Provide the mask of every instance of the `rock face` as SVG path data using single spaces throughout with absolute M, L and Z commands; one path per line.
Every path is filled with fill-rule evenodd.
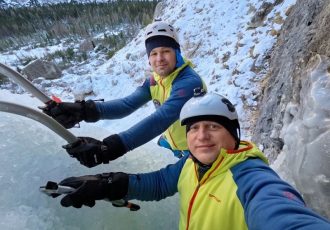
M 37 78 L 42 77 L 46 79 L 55 79 L 60 78 L 62 74 L 60 69 L 54 64 L 46 61 L 43 61 L 38 59 L 30 63 L 22 69 L 22 73 L 26 75 L 29 80 L 31 81 Z
M 85 39 L 79 46 L 79 51 L 83 52 L 87 52 L 92 50 L 96 47 L 94 42 L 93 39 Z
M 290 10 L 284 23 L 276 45 L 272 53 L 269 72 L 264 86 L 260 103 L 259 114 L 255 127 L 253 140 L 264 147 L 264 151 L 273 163 L 279 153 L 285 153 L 285 163 L 289 169 L 296 169 L 292 174 L 293 180 L 309 205 L 330 218 L 330 166 L 330 153 L 328 145 L 324 140 L 330 136 L 330 48 L 330 0 L 299 0 Z M 297 159 L 289 155 L 299 155 L 298 149 L 305 158 Z M 315 164 L 314 171 L 307 170 L 307 164 Z M 321 115 L 319 122 L 311 116 Z M 322 98 L 322 109 L 320 109 L 320 102 L 318 98 Z M 321 188 L 313 188 L 313 183 Z M 311 112 L 313 107 L 319 111 Z M 321 81 L 317 75 L 323 76 Z M 292 138 L 290 136 L 296 137 L 296 141 Z
M 330 57 L 330 38 L 329 34 L 330 28 L 330 2 L 327 0 L 321 0 L 317 1 L 311 0 L 301 0 L 296 3 L 291 10 L 284 24 L 276 46 L 272 54 L 267 82 L 263 90 L 259 118 L 257 121 L 253 139 L 258 143 L 263 144 L 265 152 L 274 160 L 279 152 L 281 151 L 285 141 L 280 137 L 280 133 L 283 126 L 283 119 L 286 107 L 289 102 L 300 104 L 300 97 L 301 85 L 304 84 L 306 68 L 310 59 L 317 54 Z

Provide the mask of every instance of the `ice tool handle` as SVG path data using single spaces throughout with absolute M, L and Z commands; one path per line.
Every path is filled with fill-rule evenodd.
M 77 189 L 68 186 L 64 186 L 60 185 L 55 182 L 51 181 L 48 181 L 46 185 L 40 187 L 40 191 L 44 193 L 49 196 L 55 197 L 64 194 L 68 194 L 73 192 Z M 121 200 L 117 200 L 111 201 L 107 199 L 103 199 L 106 201 L 111 202 L 114 207 L 125 207 L 130 209 L 130 211 L 136 211 L 140 209 L 140 206 L 138 205 L 122 199 Z
M 32 108 L 10 102 L 0 101 L 0 111 L 5 112 L 11 113 L 29 118 L 35 120 L 44 125 L 53 131 L 69 143 L 74 143 L 78 141 L 78 138 L 69 131 L 64 128 L 64 127 L 51 117 L 45 114 L 33 109 Z
M 72 133 L 67 130 L 54 119 L 40 112 L 24 106 L 8 102 L 0 101 L 0 111 L 7 112 L 27 117 L 37 121 L 41 123 L 49 128 L 64 139 L 70 144 L 77 143 L 79 139 L 72 134 Z M 36 87 L 28 80 L 21 74 L 2 63 L 0 63 L 0 75 L 7 77 L 12 80 L 18 84 L 37 98 L 42 102 L 46 104 L 53 102 L 59 103 L 60 101 L 59 99 L 54 97 L 51 99 Z M 137 205 L 123 200 L 116 201 L 112 201 L 113 206 L 120 207 L 129 207 L 133 212 L 141 208 Z

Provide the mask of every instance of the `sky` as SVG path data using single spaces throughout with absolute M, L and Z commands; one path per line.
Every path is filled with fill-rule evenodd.
M 251 136 L 251 119 L 254 119 L 261 83 L 264 78 L 269 66 L 266 58 L 276 41 L 276 33 L 280 30 L 287 11 L 297 1 L 293 0 L 286 0 L 274 7 L 261 24 L 256 28 L 251 29 L 251 20 L 263 2 L 256 0 L 232 0 L 229 5 L 227 0 L 210 0 L 206 1 L 190 0 L 168 0 L 164 11 L 159 12 L 156 16 L 172 24 L 177 29 L 183 56 L 191 60 L 197 73 L 201 76 L 207 85 L 209 91 L 217 92 L 228 98 L 237 108 L 240 120 L 243 138 L 249 140 Z M 91 59 L 63 71 L 62 78 L 50 81 L 43 80 L 37 86 L 49 96 L 54 95 L 65 101 L 73 101 L 77 99 L 102 99 L 109 100 L 126 96 L 135 90 L 135 88 L 142 84 L 144 79 L 150 76 L 150 68 L 145 51 L 143 38 L 144 28 L 136 37 L 109 60 L 93 51 L 90 52 Z M 92 125 L 103 129 L 102 133 L 89 132 L 101 139 L 111 134 L 125 130 L 141 119 L 154 111 L 153 103 L 149 103 L 131 115 L 120 120 L 110 121 L 103 120 Z M 0 62 L 5 64 L 15 69 L 23 67 L 18 60 L 28 57 L 37 57 L 42 58 L 45 54 L 67 49 L 68 45 L 61 44 L 44 48 L 32 48 L 35 46 L 28 46 L 0 54 Z M 22 90 L 20 95 L 1 89 L 0 94 L 0 100 L 9 101 L 35 108 L 43 104 Z M 288 155 L 284 152 L 279 160 L 272 165 L 274 169 L 283 171 L 282 175 L 290 179 L 290 173 L 288 165 L 280 166 Z M 81 129 L 71 130 L 75 135 L 88 132 L 88 124 L 83 124 Z M 294 127 L 288 127 L 286 135 L 290 140 L 290 133 L 302 126 L 298 120 Z M 78 48 L 79 44 L 69 44 L 70 47 Z M 315 111 L 322 111 L 318 106 Z M 320 175 L 320 180 L 327 180 Z M 303 140 L 305 136 L 301 136 L 299 140 Z M 152 142 L 156 143 L 156 137 Z M 267 1 L 272 3 L 276 1 Z

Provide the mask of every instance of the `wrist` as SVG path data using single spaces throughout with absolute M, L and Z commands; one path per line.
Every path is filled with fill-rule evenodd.
M 81 102 L 82 106 L 83 120 L 85 120 L 87 122 L 95 122 L 99 120 L 100 120 L 100 113 L 97 108 L 96 103 L 92 100 L 86 100 L 88 101 L 83 101 Z
M 106 181 L 106 195 L 109 200 L 118 200 L 124 198 L 127 194 L 129 181 L 129 177 L 128 174 L 122 172 L 119 172 L 115 173 L 106 173 L 102 174 L 102 176 Z
M 106 156 L 104 156 L 108 158 L 108 160 L 113 160 L 123 155 L 127 152 L 126 147 L 118 134 L 113 134 L 103 140 L 103 144 L 107 147 L 107 150 L 105 150 Z

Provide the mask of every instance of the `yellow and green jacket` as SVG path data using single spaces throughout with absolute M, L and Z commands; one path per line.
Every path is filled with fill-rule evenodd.
M 135 199 L 147 201 L 154 200 L 160 200 L 179 192 L 180 196 L 180 218 L 179 229 L 209 230 L 213 229 L 232 230 L 240 230 L 251 229 L 255 230 L 274 229 L 329 229 L 329 222 L 306 207 L 302 198 L 294 188 L 282 180 L 268 165 L 267 158 L 250 142 L 241 141 L 239 150 L 229 151 L 222 149 L 216 161 L 201 175 L 201 166 L 188 156 L 182 158 L 177 163 L 155 172 L 129 176 L 129 186 L 127 199 Z

